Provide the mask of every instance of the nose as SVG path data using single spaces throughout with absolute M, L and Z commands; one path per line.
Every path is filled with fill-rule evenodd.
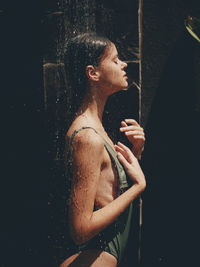
M 127 67 L 127 63 L 123 61 L 121 61 L 122 65 L 122 69 L 125 69 Z

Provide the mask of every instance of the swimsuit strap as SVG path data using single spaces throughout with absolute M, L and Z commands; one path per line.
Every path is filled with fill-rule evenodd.
M 119 181 L 119 184 L 120 192 L 123 192 L 124 190 L 124 189 L 128 188 L 129 185 L 128 184 L 126 174 L 123 167 L 119 161 L 117 157 L 117 153 L 116 152 L 111 145 L 107 142 L 103 136 L 96 131 L 97 130 L 92 127 L 86 126 L 74 131 L 69 141 L 69 148 L 67 152 L 67 158 L 68 160 L 71 153 L 71 149 L 73 140 L 75 135 L 80 131 L 86 129 L 93 129 L 104 141 L 104 145 L 106 148 L 114 164 L 117 169 Z

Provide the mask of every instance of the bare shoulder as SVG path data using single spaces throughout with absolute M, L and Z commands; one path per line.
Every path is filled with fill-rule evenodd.
M 103 152 L 104 146 L 104 142 L 102 138 L 99 134 L 95 132 L 95 130 L 91 128 L 86 128 L 88 129 L 83 129 L 77 132 L 73 139 L 72 146 L 73 151 L 77 152 L 75 153 L 83 152 L 87 153 L 86 155 L 92 154 L 90 153 L 96 153 L 91 155 L 94 155 L 92 156 L 98 155 Z

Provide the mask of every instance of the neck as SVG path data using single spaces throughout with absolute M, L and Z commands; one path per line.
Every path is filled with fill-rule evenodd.
M 96 89 L 98 90 L 93 90 L 93 92 L 90 91 L 92 90 L 88 90 L 77 113 L 77 116 L 81 115 L 85 115 L 94 119 L 96 120 L 94 121 L 100 122 L 102 125 L 102 119 L 105 105 L 108 97 L 107 95 L 103 95 L 100 90 Z

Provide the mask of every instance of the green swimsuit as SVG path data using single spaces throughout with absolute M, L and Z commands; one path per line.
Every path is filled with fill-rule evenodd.
M 83 244 L 76 249 L 79 251 L 89 249 L 100 249 L 105 251 L 116 257 L 118 264 L 119 264 L 123 256 L 128 239 L 130 229 L 132 212 L 132 202 L 127 209 L 110 225 L 96 236 L 87 242 Z M 119 194 L 124 192 L 129 186 L 127 180 L 126 174 L 124 170 L 117 157 L 116 152 L 112 147 L 94 128 L 90 127 L 82 127 L 81 129 L 75 130 L 71 137 L 69 141 L 69 147 L 67 155 L 68 162 L 70 159 L 72 143 L 74 137 L 79 131 L 90 128 L 92 129 L 103 138 L 105 147 L 108 152 L 113 163 L 116 169 L 118 174 L 119 184 Z M 97 210 L 96 206 L 94 210 Z M 69 179 L 69 173 L 68 176 Z

